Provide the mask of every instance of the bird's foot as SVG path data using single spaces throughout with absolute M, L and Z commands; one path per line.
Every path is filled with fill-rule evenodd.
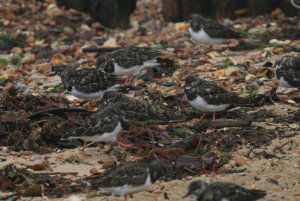
M 123 148 L 127 148 L 125 149 L 130 148 L 131 148 L 135 145 L 131 144 L 127 144 L 122 142 L 118 140 L 117 139 L 114 143 L 114 145 L 122 147 Z

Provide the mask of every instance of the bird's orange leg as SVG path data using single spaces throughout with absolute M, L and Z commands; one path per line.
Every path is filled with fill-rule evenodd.
M 212 121 L 215 122 L 216 120 L 216 112 L 213 112 L 213 117 Z
M 192 121 L 196 123 L 201 123 L 207 113 L 206 111 L 205 114 L 204 112 L 200 119 L 195 119 L 195 121 Z
M 86 148 L 95 142 L 87 143 L 87 141 L 84 141 L 83 146 L 79 149 L 79 153 L 80 152 L 84 154 L 85 152 L 85 148 Z
M 122 142 L 118 140 L 117 140 L 112 144 L 117 145 L 123 148 L 131 148 L 134 146 L 131 144 L 127 144 Z
M 124 84 L 127 84 L 132 81 L 133 77 L 134 76 L 126 76 L 128 77 L 124 80 Z

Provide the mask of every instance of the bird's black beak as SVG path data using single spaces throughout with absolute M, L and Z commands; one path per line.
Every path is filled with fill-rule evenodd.
M 193 193 L 189 192 L 187 194 L 182 197 L 182 199 L 183 199 L 191 195 Z
M 57 75 L 57 72 L 53 72 L 53 70 L 50 74 L 51 77 Z

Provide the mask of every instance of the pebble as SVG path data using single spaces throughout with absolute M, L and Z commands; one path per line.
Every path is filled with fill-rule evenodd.
M 2 147 L 2 151 L 6 153 L 10 152 L 9 151 L 9 147 Z
M 43 63 L 39 65 L 38 68 L 38 72 L 44 75 L 50 75 L 51 71 L 51 67 L 52 68 L 50 64 L 51 63 Z
M 75 30 L 70 27 L 65 27 L 63 31 L 65 34 L 70 35 L 74 35 L 75 32 L 73 31 Z
M 250 83 L 252 84 L 247 84 L 246 87 L 247 90 L 251 92 L 256 90 L 260 87 L 255 83 Z
M 266 180 L 266 181 L 275 185 L 279 185 L 279 182 L 275 179 L 269 178 L 267 179 Z

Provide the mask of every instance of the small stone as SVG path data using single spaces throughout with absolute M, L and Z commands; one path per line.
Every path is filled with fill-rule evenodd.
M 93 22 L 91 26 L 92 28 L 97 29 L 101 28 L 102 24 L 101 26 L 101 23 L 97 22 Z
M 116 161 L 106 161 L 104 162 L 103 162 L 102 166 L 104 169 L 108 169 L 116 165 Z
M 186 22 L 180 22 L 175 24 L 175 29 L 176 31 L 180 31 L 188 28 L 189 26 L 190 25 Z
M 109 37 L 107 41 L 104 42 L 103 46 L 108 47 L 116 47 L 117 46 L 117 42 L 115 38 L 113 37 Z
M 46 169 L 49 165 L 49 164 L 46 160 L 42 159 L 38 159 L 34 161 L 29 163 L 24 164 L 26 167 L 36 171 L 42 170 Z
M 295 123 L 287 125 L 289 126 L 289 128 L 295 129 L 299 129 L 300 125 L 299 127 L 299 124 Z
M 18 55 L 22 53 L 22 49 L 19 47 L 15 47 L 11 49 L 11 51 L 13 54 L 17 54 Z
M 281 54 L 284 53 L 284 48 L 274 48 L 273 51 L 273 53 L 277 54 Z
M 69 35 L 73 35 L 75 33 L 73 29 L 70 27 L 65 27 L 63 31 L 64 31 L 65 34 Z
M 269 179 L 266 179 L 266 181 L 275 185 L 279 185 L 279 182 L 275 179 L 271 178 L 267 178 Z
M 294 190 L 294 194 L 292 195 L 296 196 L 300 196 L 300 188 Z
M 245 81 L 252 81 L 256 80 L 256 76 L 252 74 L 248 74 L 245 78 Z
M 56 54 L 52 57 L 51 62 L 51 63 L 55 65 L 60 64 L 62 64 L 66 62 L 67 60 L 67 59 L 63 54 L 57 53 L 59 54 Z
M 51 63 L 43 63 L 39 65 L 38 68 L 38 72 L 44 75 L 50 75 L 51 71 L 51 67 L 52 68 L 50 64 Z
M 9 147 L 2 147 L 2 151 L 6 153 L 10 152 L 9 151 Z
M 36 58 L 34 54 L 25 54 L 24 59 L 23 57 L 22 61 L 23 64 L 32 63 L 34 61 L 35 61 Z
M 214 72 L 214 76 L 218 78 L 226 76 L 225 75 L 226 71 L 223 69 L 219 69 L 221 70 L 218 70 Z
M 143 87 L 145 84 L 146 83 L 142 80 L 140 79 L 134 82 L 134 86 L 141 87 Z
M 235 166 L 240 167 L 244 165 L 245 165 L 246 161 L 246 158 L 242 156 L 239 156 L 235 158 Z
M 225 76 L 230 76 L 234 74 L 235 73 L 239 72 L 240 70 L 240 68 L 236 67 L 229 67 L 231 68 L 227 68 L 225 71 Z
M 45 12 L 47 14 L 45 15 L 52 16 L 60 16 L 64 15 L 64 14 L 63 10 L 58 7 L 56 3 L 52 3 L 48 5 Z
M 87 24 L 83 24 L 79 27 L 84 31 L 91 31 L 91 29 Z
M 251 92 L 256 90 L 260 87 L 255 83 L 250 83 L 252 84 L 247 84 L 246 87 L 247 90 Z
M 98 173 L 98 172 L 97 168 L 93 167 L 95 168 L 90 169 L 90 174 L 94 174 Z

